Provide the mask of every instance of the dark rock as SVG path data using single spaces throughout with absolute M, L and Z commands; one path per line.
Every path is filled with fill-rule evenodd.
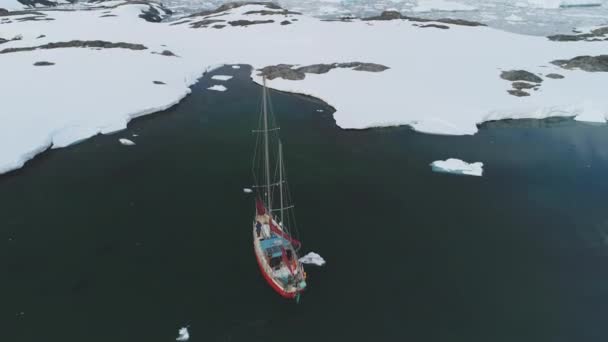
M 464 26 L 486 26 L 485 24 L 477 22 L 460 19 L 443 18 L 439 19 L 431 19 L 415 17 L 407 16 L 403 15 L 397 11 L 384 11 L 378 16 L 363 18 L 361 19 L 365 21 L 384 20 L 392 20 L 403 19 L 416 22 L 438 22 L 446 24 L 450 24 Z
M 608 26 L 604 27 L 598 28 L 587 33 L 571 35 L 563 34 L 548 36 L 548 39 L 554 41 L 568 42 L 573 41 L 590 41 L 588 42 L 597 41 L 602 41 L 608 39 Z M 599 39 L 601 38 L 607 38 L 605 39 Z
M 172 26 L 179 25 L 187 23 L 189 23 L 192 21 L 188 20 L 184 20 L 180 21 L 174 22 L 168 25 Z
M 40 35 L 35 39 L 39 39 L 44 38 L 47 36 L 45 35 Z
M 279 24 L 284 25 L 290 25 L 291 23 L 290 21 L 286 20 L 284 21 L 283 21 Z
M 155 81 L 157 80 L 153 81 L 154 84 L 160 85 L 164 85 L 167 84 L 161 81 Z
M 42 16 L 33 16 L 18 18 L 14 20 L 21 22 L 32 21 L 52 21 L 56 19 L 52 18 L 49 18 L 44 15 Z
M 207 26 L 211 24 L 222 22 L 225 22 L 225 20 L 217 19 L 205 19 L 200 21 L 194 22 L 190 24 L 191 28 L 199 28 L 202 26 L 206 27 Z
M 418 27 L 425 28 L 434 28 L 445 29 L 449 29 L 449 26 L 436 24 L 425 24 L 427 25 L 422 25 Z
M 273 66 L 268 66 L 258 70 L 260 71 L 259 75 L 265 76 L 269 79 L 279 78 L 278 77 L 290 80 L 299 80 L 304 79 L 306 73 L 321 74 L 326 73 L 335 68 L 351 68 L 356 71 L 379 72 L 386 70 L 388 67 L 378 64 L 373 63 L 351 62 L 346 63 L 320 64 L 315 64 L 307 66 L 304 66 L 293 69 L 293 65 L 281 64 Z
M 279 10 L 283 10 L 283 8 L 276 4 L 271 2 L 258 2 L 252 1 L 254 2 L 244 1 L 239 1 L 233 2 L 226 3 L 213 10 L 210 10 L 198 12 L 191 15 L 188 17 L 206 16 L 219 13 L 224 12 L 228 10 L 240 7 L 247 5 L 265 5 L 266 8 L 270 9 Z
M 550 73 L 550 74 L 545 75 L 545 77 L 553 79 L 561 79 L 566 78 L 563 75 L 554 73 Z
M 246 15 L 254 14 L 267 15 L 300 15 L 303 13 L 292 11 L 290 11 L 285 9 L 281 11 L 257 10 L 255 11 L 250 11 L 243 13 Z
M 176 56 L 172 51 L 168 50 L 163 50 L 160 54 L 164 56 Z
M 512 87 L 518 90 L 525 89 L 529 89 L 533 88 L 537 86 L 537 84 L 533 84 L 525 82 L 513 82 L 512 85 Z
M 264 76 L 270 80 L 277 78 L 281 78 L 289 80 L 301 80 L 305 78 L 305 73 L 292 69 L 292 65 L 282 64 L 272 66 L 267 66 L 258 70 L 261 72 L 257 75 Z
M 0 8 L 0 15 L 3 15 L 9 13 L 9 11 L 3 8 Z
M 500 76 L 502 78 L 509 81 L 525 81 L 535 83 L 542 83 L 543 79 L 534 74 L 524 70 L 512 70 L 510 71 L 503 71 Z
M 224 28 L 226 25 L 217 24 L 213 26 L 213 28 L 218 29 Z
M 578 69 L 583 70 L 589 72 L 608 72 L 608 55 L 600 55 L 598 56 L 580 56 L 567 60 L 557 60 L 550 62 L 565 69 Z
M 106 14 L 101 16 L 100 17 L 100 18 L 111 17 L 115 17 L 118 15 L 110 14 Z
M 31 51 L 39 49 L 46 49 L 69 48 L 79 47 L 80 48 L 121 48 L 135 50 L 144 50 L 148 48 L 141 44 L 136 44 L 120 42 L 116 43 L 98 40 L 90 41 L 72 40 L 74 41 L 62 42 L 55 42 L 33 47 L 27 47 L 9 48 L 0 50 L 0 54 L 27 51 Z
M 35 66 L 51 66 L 55 64 L 56 63 L 45 61 L 39 61 L 32 64 Z
M 515 96 L 519 97 L 530 96 L 530 94 L 524 91 L 520 90 L 508 90 L 507 92 L 512 95 Z
M 375 16 L 364 18 L 362 18 L 362 20 L 367 21 L 384 21 L 389 20 L 404 19 L 404 17 L 400 12 L 396 11 L 383 11 L 379 16 Z
M 312 64 L 314 65 L 305 66 L 297 68 L 296 70 L 302 73 L 322 74 L 326 73 L 332 69 L 337 67 L 337 65 L 335 64 Z
M 237 21 L 233 21 L 227 22 L 232 26 L 246 26 L 258 24 L 265 24 L 272 23 L 275 21 L 273 20 L 256 20 L 252 21 L 246 20 L 235 20 Z
M 484 24 L 479 22 L 464 20 L 465 19 L 460 19 L 440 18 L 442 19 L 433 20 L 435 21 L 447 24 L 451 24 L 455 25 L 464 26 L 476 27 L 481 26 L 488 26 Z

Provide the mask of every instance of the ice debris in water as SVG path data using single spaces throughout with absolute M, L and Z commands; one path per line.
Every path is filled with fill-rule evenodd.
M 310 252 L 304 256 L 299 259 L 300 262 L 306 264 L 313 264 L 318 266 L 322 266 L 326 263 L 324 259 L 318 254 L 314 252 Z
M 253 191 L 252 189 L 248 188 L 243 188 L 243 192 L 246 193 L 252 193 Z
M 135 145 L 136 144 L 132 141 L 128 139 L 124 138 L 120 138 L 119 141 L 122 145 L 131 146 Z
M 233 76 L 227 75 L 215 75 L 211 77 L 213 80 L 226 81 L 230 80 Z
M 468 163 L 459 159 L 451 158 L 444 161 L 441 160 L 435 161 L 430 164 L 433 171 L 438 172 L 457 174 L 463 175 L 482 176 L 483 170 L 483 162 Z
M 222 91 L 222 92 L 227 90 L 227 88 L 225 86 L 221 85 L 214 85 L 206 89 L 211 90 L 218 91 Z
M 176 339 L 176 341 L 188 341 L 190 337 L 187 327 L 183 327 L 181 328 L 180 328 L 178 333 L 179 335 Z

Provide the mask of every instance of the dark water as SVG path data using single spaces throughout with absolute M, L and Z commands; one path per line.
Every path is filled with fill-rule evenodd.
M 273 92 L 274 107 L 280 123 L 304 250 L 318 252 L 329 262 L 322 268 L 308 266 L 309 288 L 298 305 L 280 298 L 262 281 L 253 254 L 251 236 L 252 198 L 241 191 L 250 183 L 250 165 L 260 88 L 248 79 L 248 69 L 224 69 L 216 72 L 235 74 L 224 94 L 205 90 L 211 84 L 207 77 L 194 87 L 192 95 L 170 111 L 135 120 L 125 132 L 92 138 L 78 145 L 44 154 L 16 172 L 0 177 L 0 341 L 173 341 L 180 326 L 190 325 L 191 341 L 552 341 L 607 341 L 608 333 L 608 129 L 562 120 L 500 122 L 486 125 L 473 137 L 448 137 L 419 134 L 404 128 L 355 131 L 338 130 L 328 107 L 314 100 Z M 450 157 L 486 163 L 484 178 L 431 173 L 429 162 Z M 121 146 L 117 139 L 134 134 L 135 147 Z

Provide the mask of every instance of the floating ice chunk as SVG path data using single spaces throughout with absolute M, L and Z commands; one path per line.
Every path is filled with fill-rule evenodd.
M 178 336 L 176 339 L 176 341 L 188 341 L 190 337 L 187 327 L 183 327 L 179 329 Z
M 475 7 L 456 2 L 444 0 L 418 0 L 417 6 L 412 9 L 415 12 L 445 11 L 472 11 L 478 9 Z
M 137 137 L 139 135 L 137 134 L 132 134 L 133 137 Z
M 211 77 L 214 80 L 225 81 L 229 80 L 234 76 L 226 75 L 215 75 Z
M 218 91 L 222 91 L 221 92 L 228 90 L 227 89 L 225 86 L 221 85 L 214 85 L 206 89 L 211 90 Z
M 245 193 L 252 193 L 253 191 L 252 189 L 248 188 L 244 188 L 243 191 Z
M 466 175 L 478 176 L 482 176 L 483 170 L 483 162 L 468 163 L 458 159 L 451 158 L 444 161 L 439 160 L 434 162 L 430 164 L 433 171 L 438 172 L 457 174 Z
M 518 22 L 523 21 L 523 18 L 514 14 L 510 14 L 512 15 L 505 17 L 505 20 L 509 21 Z
M 318 112 L 322 112 L 325 110 L 321 109 L 317 109 L 316 111 Z
M 235 69 L 240 69 L 240 65 L 232 65 L 232 68 Z
M 326 263 L 324 259 L 318 254 L 313 252 L 310 252 L 304 256 L 299 259 L 300 262 L 306 264 L 313 264 L 318 266 L 322 266 Z
M 136 144 L 132 141 L 128 139 L 124 138 L 120 138 L 119 141 L 122 145 L 131 146 L 135 145 Z

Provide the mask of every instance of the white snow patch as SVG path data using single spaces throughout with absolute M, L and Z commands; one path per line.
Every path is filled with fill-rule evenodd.
M 435 161 L 430 164 L 433 171 L 438 172 L 457 174 L 466 175 L 478 176 L 482 176 L 483 170 L 483 162 L 468 163 L 459 159 L 451 158 L 444 161 Z
M 300 262 L 306 264 L 313 264 L 318 266 L 322 266 L 326 263 L 324 259 L 318 254 L 314 252 L 310 252 L 304 256 L 299 259 Z
M 417 6 L 412 9 L 412 11 L 417 12 L 443 11 L 470 11 L 478 9 L 473 6 L 468 5 L 457 2 L 445 0 L 418 0 Z
M 218 91 L 223 92 L 227 90 L 227 88 L 225 86 L 221 85 L 213 85 L 213 86 L 206 88 L 209 90 Z
M 244 188 L 243 191 L 245 193 L 252 193 L 253 191 L 252 189 L 248 188 Z
M 514 14 L 508 15 L 510 16 L 505 17 L 505 20 L 514 22 L 518 22 L 523 21 L 523 18 Z
M 235 69 L 240 69 L 240 65 L 232 65 L 232 68 Z
M 131 140 L 124 138 L 120 138 L 119 141 L 122 145 L 131 146 L 135 145 L 135 143 Z
M 188 341 L 190 337 L 190 335 L 187 327 L 181 327 L 178 332 L 178 336 L 176 339 L 176 341 Z
M 233 76 L 227 75 L 215 75 L 211 77 L 214 80 L 223 81 L 227 81 L 234 77 Z

